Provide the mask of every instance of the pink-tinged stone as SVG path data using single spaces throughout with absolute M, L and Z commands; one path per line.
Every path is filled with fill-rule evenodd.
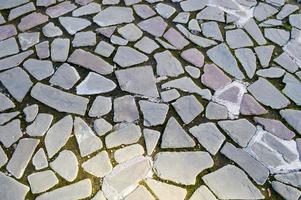
M 70 56 L 68 59 L 68 62 L 71 63 L 78 65 L 84 68 L 89 69 L 96 72 L 100 74 L 109 74 L 113 72 L 113 66 L 108 63 L 101 58 L 89 52 L 85 51 L 81 49 L 76 49 Z
M 61 3 L 51 7 L 47 8 L 46 13 L 48 15 L 52 18 L 56 18 L 67 13 L 72 11 L 77 8 L 77 6 L 73 4 L 69 1 L 65 1 Z
M 40 13 L 34 12 L 22 18 L 21 21 L 18 25 L 18 29 L 21 31 L 25 31 L 30 29 L 34 27 L 44 23 L 47 22 L 49 17 Z
M 110 38 L 112 36 L 116 29 L 116 26 L 111 26 L 109 27 L 104 27 L 96 29 L 96 33 L 97 32 L 105 36 L 105 37 Z
M 287 128 L 282 122 L 277 120 L 264 118 L 258 117 L 254 117 L 254 121 L 259 124 L 263 126 L 265 130 L 282 139 L 287 140 L 291 140 L 295 135 L 295 133 Z
M 204 56 L 200 51 L 195 48 L 191 48 L 186 50 L 181 53 L 181 57 L 188 62 L 189 62 L 194 65 L 201 68 L 204 64 Z
M 10 24 L 8 25 L 6 25 L 0 26 L 0 41 L 3 40 L 4 40 L 10 37 L 17 35 L 17 31 L 14 25 Z
M 157 17 L 153 17 L 140 22 L 138 25 L 141 29 L 151 34 L 156 37 L 161 37 L 164 33 L 167 27 L 167 23 L 164 21 L 162 17 L 156 16 Z
M 183 34 L 181 34 L 173 28 L 169 28 L 169 29 L 163 36 L 167 41 L 175 47 L 180 50 L 182 49 L 189 44 L 189 41 L 185 39 L 182 35 Z
M 234 103 L 238 103 L 238 96 L 240 92 L 240 88 L 234 86 L 230 88 L 221 93 L 218 97 L 220 99 L 230 102 Z
M 204 73 L 201 78 L 201 82 L 206 86 L 214 90 L 216 90 L 225 86 L 231 83 L 231 79 L 226 75 L 225 76 L 224 72 L 220 69 L 214 64 L 206 64 L 204 67 Z
M 240 113 L 243 115 L 262 115 L 267 113 L 267 110 L 256 101 L 252 96 L 248 94 L 244 94 L 241 104 Z
M 297 138 L 296 141 L 297 149 L 299 154 L 299 158 L 301 161 L 301 139 L 299 138 Z
M 80 5 L 87 5 L 87 4 L 92 2 L 94 0 L 75 0 L 76 3 Z

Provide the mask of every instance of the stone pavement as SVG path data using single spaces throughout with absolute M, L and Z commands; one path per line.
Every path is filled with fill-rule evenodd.
M 301 198 L 301 23 L 300 4 L 294 0 L 75 0 L 0 0 L 0 200 L 72 200 L 81 199 L 104 200 L 189 200 L 241 199 L 297 200 Z

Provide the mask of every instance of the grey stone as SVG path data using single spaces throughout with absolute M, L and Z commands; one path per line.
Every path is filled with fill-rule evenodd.
M 38 32 L 24 32 L 26 33 L 22 33 L 18 34 L 18 37 L 21 48 L 23 51 L 26 50 L 31 47 L 38 43 L 39 43 L 39 41 L 40 33 Z
M 19 179 L 23 176 L 24 172 L 28 165 L 34 152 L 40 141 L 41 140 L 29 138 L 25 138 L 20 140 L 13 154 L 6 167 L 7 171 L 17 178 Z
M 165 121 L 165 119 L 169 109 L 169 107 L 167 104 L 163 104 L 151 102 L 150 101 L 141 100 L 139 103 L 140 109 L 143 115 L 144 123 L 143 121 L 144 126 L 148 127 L 151 126 L 155 126 L 163 124 Z
M 277 19 L 281 20 L 288 16 L 292 13 L 298 10 L 300 8 L 296 5 L 292 4 L 285 4 L 280 11 L 276 16 Z
M 96 44 L 96 34 L 92 31 L 86 31 L 84 32 L 80 32 L 76 33 L 72 42 L 72 46 L 75 47 L 93 46 L 97 45 Z
M 112 101 L 111 97 L 109 97 L 97 96 L 93 102 L 93 103 L 88 114 L 91 117 L 100 117 L 107 114 L 111 111 L 112 107 Z
M 81 18 L 69 17 L 59 17 L 59 21 L 60 23 L 66 30 L 70 35 L 73 35 L 79 31 L 91 25 L 91 22 L 89 20 Z
M 220 41 L 224 41 L 222 34 L 218 25 L 217 22 L 215 22 L 209 21 L 211 22 L 206 22 L 201 24 L 202 33 L 203 33 L 205 37 L 216 40 Z
M 108 122 L 105 120 L 101 118 L 100 119 L 96 119 L 94 122 L 93 126 L 94 130 L 97 134 L 97 135 L 102 136 L 104 135 L 111 130 L 112 130 L 113 126 Z
M 283 174 L 278 174 L 274 176 L 276 180 L 277 180 L 283 183 L 291 185 L 295 187 L 300 188 L 301 184 L 301 176 L 300 172 L 289 172 L 291 173 Z
M 157 74 L 160 76 L 169 76 L 174 77 L 179 76 L 179 75 L 184 73 L 183 67 L 182 66 L 180 62 L 174 57 L 170 51 L 166 50 L 166 51 L 154 54 L 154 57 L 156 61 L 157 65 L 156 64 Z
M 156 15 L 156 13 L 149 5 L 145 4 L 135 4 L 137 5 L 133 5 L 133 7 L 135 11 L 136 14 L 143 19 L 146 19 L 155 15 Z
M 219 130 L 214 123 L 210 122 L 206 123 L 203 123 L 193 127 L 189 129 L 189 132 L 195 137 L 196 137 L 200 144 L 209 152 L 213 155 L 214 155 L 218 152 L 226 138 Z
M 0 111 L 2 112 L 4 111 L 15 107 L 15 105 L 8 97 L 1 93 L 0 94 L 0 102 L 1 100 Z
M 2 41 L 0 41 L 0 58 L 15 54 L 19 53 L 19 48 L 15 38 L 13 37 L 10 38 Z
M 185 70 L 191 77 L 196 79 L 200 77 L 201 73 L 199 69 L 195 67 L 191 66 L 187 66 L 186 65 Z
M 160 95 L 163 101 L 165 102 L 169 102 L 174 100 L 180 97 L 180 96 L 179 92 L 175 89 L 169 89 L 171 90 L 163 91 L 161 92 Z
M 168 121 L 164 130 L 162 137 L 161 148 L 185 148 L 193 147 L 196 145 L 194 141 L 186 132 L 177 121 L 174 117 L 171 117 Z
M 180 54 L 182 58 L 188 62 L 189 62 L 197 67 L 201 68 L 204 64 L 204 56 L 198 49 L 194 48 L 190 48 L 190 49 L 185 50 Z
M 152 35 L 156 37 L 161 37 L 164 33 L 167 27 L 167 23 L 164 21 L 162 17 L 156 16 L 142 21 L 137 24 L 139 28 L 143 29 L 142 30 L 147 32 Z
M 287 107 L 290 103 L 290 101 L 274 86 L 268 81 L 267 80 L 263 78 L 259 78 L 258 80 L 249 86 L 247 88 L 250 93 L 261 103 L 274 109 L 279 109 Z
M 112 165 L 111 164 L 110 159 L 106 151 L 102 151 L 93 157 L 88 160 L 84 162 L 83 161 L 82 167 L 84 170 L 85 171 L 94 176 L 101 178 L 110 173 L 112 169 Z
M 154 162 L 154 169 L 156 174 L 162 179 L 163 179 L 186 185 L 191 185 L 195 184 L 197 175 L 201 173 L 204 170 L 213 167 L 214 162 L 209 153 L 200 151 L 194 152 L 161 152 L 156 154 Z M 186 164 L 189 163 L 189 165 Z
M 245 119 L 239 119 L 237 120 L 231 120 L 223 121 L 219 121 L 218 124 L 236 143 L 242 147 L 246 147 L 247 146 L 249 142 L 255 134 L 256 132 L 256 127 L 247 120 Z
M 37 0 L 36 3 L 37 6 L 40 6 L 47 7 L 56 3 L 56 0 Z
M 197 200 L 201 199 L 208 200 L 217 200 L 213 193 L 204 185 L 201 185 L 193 194 L 190 198 L 189 200 Z
M 114 119 L 113 117 L 114 122 L 124 122 L 122 121 L 128 122 L 132 122 L 138 119 L 139 119 L 139 114 L 135 100 L 135 98 L 134 97 L 130 95 L 126 95 L 126 96 L 119 97 L 114 99 Z
M 185 11 L 197 11 L 203 9 L 206 5 L 208 2 L 209 4 L 208 0 L 200 1 L 202 0 L 185 0 L 180 3 L 181 8 Z
M 59 153 L 55 160 L 50 163 L 50 167 L 63 178 L 69 182 L 71 182 L 75 180 L 77 176 L 79 167 L 78 166 L 78 161 L 75 155 L 72 151 L 68 150 L 64 150 Z
M 226 40 L 230 48 L 236 49 L 237 48 L 248 47 L 253 46 L 253 42 L 252 41 L 245 32 L 241 29 L 236 29 L 234 30 L 230 30 L 226 32 Z
M 152 195 L 144 186 L 140 185 L 136 188 L 136 189 L 125 198 L 125 200 L 137 200 L 141 199 L 148 200 L 155 200 L 155 199 Z
M 24 68 L 36 79 L 40 81 L 52 75 L 54 72 L 53 66 L 51 61 L 41 60 L 31 59 L 27 59 L 23 64 Z
M 270 68 L 258 70 L 258 71 L 255 73 L 259 76 L 267 78 L 278 78 L 282 77 L 285 73 L 285 70 L 278 67 L 270 67 Z
M 293 187 L 286 185 L 277 181 L 273 181 L 272 184 L 272 188 L 281 196 L 285 199 L 288 200 L 298 200 L 300 198 L 301 194 L 301 192 L 297 189 Z
M 251 79 L 252 79 L 255 73 L 257 64 L 256 61 L 256 57 L 254 53 L 251 49 L 247 48 L 243 48 L 239 49 L 236 49 L 235 51 L 235 55 L 238 59 L 246 72 L 247 76 Z
M 72 93 L 67 93 L 60 90 L 41 83 L 37 83 L 32 89 L 31 92 L 31 96 L 42 103 L 60 112 L 75 113 L 80 115 L 84 115 L 86 111 L 89 100 L 85 98 L 71 94 Z
M 301 134 L 301 122 L 300 124 L 301 111 L 297 110 L 290 109 L 280 110 L 280 115 L 285 119 L 287 123 L 291 126 L 300 134 Z
M 37 12 L 33 12 L 33 13 L 27 15 L 21 19 L 19 24 L 18 25 L 18 29 L 23 32 L 33 28 L 37 26 L 47 22 L 49 18 L 47 15 L 43 15 L 43 14 Z
M 268 4 L 264 3 L 261 3 L 261 2 L 255 7 L 254 12 L 254 16 L 256 20 L 261 21 L 262 21 L 270 17 L 278 12 L 278 10 L 272 6 Z
M 267 39 L 279 45 L 280 46 L 282 46 L 288 43 L 290 37 L 290 33 L 287 31 L 283 29 L 271 28 L 265 28 L 264 30 L 264 34 Z
M 11 68 L 15 67 L 19 65 L 28 57 L 34 53 L 34 51 L 33 50 L 29 50 L 6 58 L 1 59 L 0 62 L 0 70 L 10 69 Z
M 29 76 L 22 68 L 18 67 L 15 68 L 11 69 L 10 69 L 4 72 L 0 73 L 0 80 L 4 86 L 9 92 L 18 102 L 22 102 L 23 99 L 28 92 L 30 88 L 31 88 L 33 84 Z
M 124 145 L 136 143 L 140 138 L 142 133 L 141 134 L 141 130 L 139 126 L 132 123 L 126 123 L 124 124 L 119 124 L 115 129 L 113 132 L 106 136 L 105 141 L 107 149 L 108 148 L 112 148 L 117 147 L 121 145 Z
M 243 115 L 262 115 L 267 113 L 268 111 L 255 100 L 252 96 L 248 94 L 244 94 L 241 102 L 240 113 Z
M 160 136 L 161 135 L 159 131 L 157 131 L 149 129 L 144 129 L 143 132 L 144 139 L 147 153 L 147 155 L 151 155 L 154 151 L 156 147 L 159 140 Z
M 53 115 L 44 113 L 39 113 L 33 123 L 26 127 L 26 133 L 31 136 L 43 136 L 49 128 L 51 124 L 53 119 Z
M 1 198 L 8 199 L 25 199 L 26 196 L 30 189 L 29 187 L 25 185 L 6 175 L 2 172 L 0 172 L 0 194 Z
M 122 163 L 129 160 L 139 156 L 142 156 L 144 153 L 144 147 L 139 144 L 132 144 L 134 145 L 127 146 L 119 149 L 114 152 L 114 158 L 117 163 Z
M 47 37 L 52 37 L 61 36 L 63 33 L 59 27 L 54 25 L 54 23 L 50 22 L 49 23 L 45 25 L 42 29 L 43 34 Z
M 301 105 L 301 93 L 300 95 L 301 89 L 301 82 L 292 75 L 287 73 L 286 73 L 284 77 L 282 82 L 286 83 L 285 84 L 285 88 L 281 91 L 299 106 Z
M 144 54 L 130 47 L 125 47 L 119 46 L 121 47 L 118 47 L 117 51 L 113 59 L 113 61 L 122 67 L 127 67 L 139 64 L 144 62 L 148 60 L 148 57 Z
M 284 52 L 281 54 L 272 61 L 276 62 L 278 64 L 283 68 L 289 72 L 292 72 L 293 73 L 297 71 L 298 70 L 298 66 L 294 60 L 293 57 L 292 57 L 288 54 L 290 53 Z
M 134 67 L 129 69 L 119 70 L 116 71 L 115 74 L 117 78 L 121 90 L 141 95 L 148 97 L 155 97 L 153 98 L 159 97 L 159 96 L 156 84 L 156 80 L 154 76 L 153 70 L 151 66 L 145 66 L 143 67 Z
M 21 113 L 17 111 L 15 112 L 5 113 L 1 113 L 0 116 L 0 125 L 2 125 L 8 122 L 20 114 Z
M 78 8 L 72 12 L 72 16 L 77 17 L 82 16 L 89 15 L 100 12 L 101 10 L 101 5 L 97 3 L 92 2 L 90 3 L 79 8 Z
M 0 168 L 6 164 L 8 160 L 8 158 L 5 152 L 2 148 L 1 146 L 0 148 Z
M 35 154 L 32 159 L 32 163 L 34 166 L 36 170 L 44 169 L 44 168 L 48 167 L 48 161 L 44 150 L 42 149 L 44 148 L 40 148 Z
M 21 138 L 23 134 L 22 133 L 20 125 L 20 120 L 18 119 L 16 119 L 2 126 L 0 126 L 0 140 L 3 145 L 7 148 L 11 146 L 14 143 Z
M 38 172 L 31 174 L 27 177 L 29 183 L 31 188 L 31 192 L 34 194 L 44 192 L 55 186 L 55 185 L 59 183 L 59 181 L 55 175 L 51 170 L 45 170 L 47 171 Z
M 247 32 L 247 33 L 251 35 L 253 39 L 257 42 L 258 45 L 263 45 L 267 43 L 267 42 L 264 36 L 263 35 L 262 31 L 260 29 L 253 18 L 251 18 L 244 24 L 243 28 L 244 26 L 244 28 Z
M 299 14 L 293 14 L 289 16 L 289 22 L 293 27 L 297 27 L 295 28 L 301 29 L 301 21 L 300 19 L 301 15 Z
M 135 43 L 134 47 L 147 54 L 149 54 L 153 52 L 155 50 L 159 48 L 159 45 L 153 40 L 146 36 L 145 36 L 137 42 Z
M 164 34 L 163 36 L 171 45 L 177 49 L 181 50 L 182 49 L 186 46 L 189 45 L 189 41 L 179 32 L 175 29 L 173 28 L 169 28 Z
M 50 56 L 49 45 L 49 41 L 45 41 L 43 42 L 42 42 L 38 44 L 35 45 L 36 52 L 39 59 L 44 59 L 49 57 Z
M 70 40 L 66 38 L 55 38 L 51 44 L 51 57 L 52 61 L 63 62 L 65 62 L 67 60 L 69 52 L 70 44 Z
M 123 38 L 116 35 L 112 35 L 110 39 L 110 41 L 113 45 L 114 44 L 118 45 L 123 46 L 127 45 L 129 41 Z
M 217 7 L 211 6 L 207 6 L 199 12 L 196 16 L 196 19 L 203 20 L 208 20 L 212 21 L 225 22 L 224 11 Z
M 237 167 L 233 165 L 226 165 L 226 166 L 206 175 L 202 178 L 205 183 L 211 190 L 220 199 L 263 199 L 265 198 L 260 191 L 260 190 L 255 187 L 244 172 Z M 222 179 L 219 177 L 223 177 Z
M 125 23 L 129 23 L 133 21 L 134 21 L 133 11 L 131 8 L 114 6 L 111 6 L 101 11 L 95 16 L 94 15 L 93 21 L 100 26 L 108 26 L 120 24 Z M 115 13 L 118 13 L 118 15 L 115 15 Z
M 68 13 L 77 8 L 78 7 L 74 4 L 70 2 L 72 1 L 66 1 L 62 2 L 46 9 L 46 14 L 50 16 L 52 18 L 56 18 L 67 13 Z
M 176 9 L 174 7 L 167 4 L 162 3 L 158 3 L 157 5 L 156 3 L 155 9 L 159 15 L 160 15 L 164 18 L 167 19 L 171 17 L 176 11 Z
M 17 18 L 23 15 L 31 12 L 35 10 L 36 10 L 35 6 L 33 2 L 29 2 L 31 3 L 27 3 L 21 6 L 19 6 L 15 8 L 10 10 L 8 17 L 8 21 L 12 21 L 12 20 Z
M 110 56 L 113 52 L 115 49 L 115 47 L 109 43 L 108 43 L 104 41 L 100 41 L 96 47 L 95 52 L 96 53 L 102 56 L 106 57 L 110 57 Z
M 206 108 L 206 115 L 205 113 L 206 118 L 213 120 L 223 119 L 227 119 L 228 117 L 228 111 L 226 107 L 222 105 L 218 104 L 214 102 L 209 102 L 209 103 Z
M 29 0 L 12 0 L 14 1 L 10 0 L 4 0 L 1 2 L 0 9 L 0 10 L 7 9 L 11 8 L 16 7 L 25 3 L 29 2 Z
M 134 23 L 129 23 L 131 24 L 128 24 L 122 27 L 117 30 L 120 35 L 127 40 L 132 42 L 136 41 L 142 37 L 143 33 Z
M 17 29 L 16 31 L 15 25 L 11 24 L 6 25 L 0 26 L 0 39 L 1 41 L 11 37 L 15 35 L 17 35 Z

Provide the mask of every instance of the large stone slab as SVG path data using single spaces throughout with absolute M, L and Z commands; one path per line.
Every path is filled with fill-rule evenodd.
M 6 199 L 19 200 L 23 200 L 29 191 L 30 189 L 29 187 L 25 185 L 20 183 L 14 179 L 8 176 L 1 172 L 0 173 L 0 194 L 1 198 Z
M 94 15 L 93 21 L 99 25 L 100 26 L 108 26 L 120 24 L 125 23 L 129 23 L 133 21 L 134 21 L 133 11 L 131 8 L 123 7 L 111 6 L 101 11 L 95 16 Z M 118 15 L 115 14 L 118 13 Z

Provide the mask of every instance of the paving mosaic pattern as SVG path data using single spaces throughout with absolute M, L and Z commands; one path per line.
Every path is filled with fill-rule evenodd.
M 275 0 L 174 0 L 170 1 L 154 0 L 0 0 L 0 200 L 7 200 L 73 200 L 77 199 L 110 200 L 192 200 L 243 199 L 298 200 L 301 196 L 301 109 L 301 22 L 300 5 L 297 1 Z

